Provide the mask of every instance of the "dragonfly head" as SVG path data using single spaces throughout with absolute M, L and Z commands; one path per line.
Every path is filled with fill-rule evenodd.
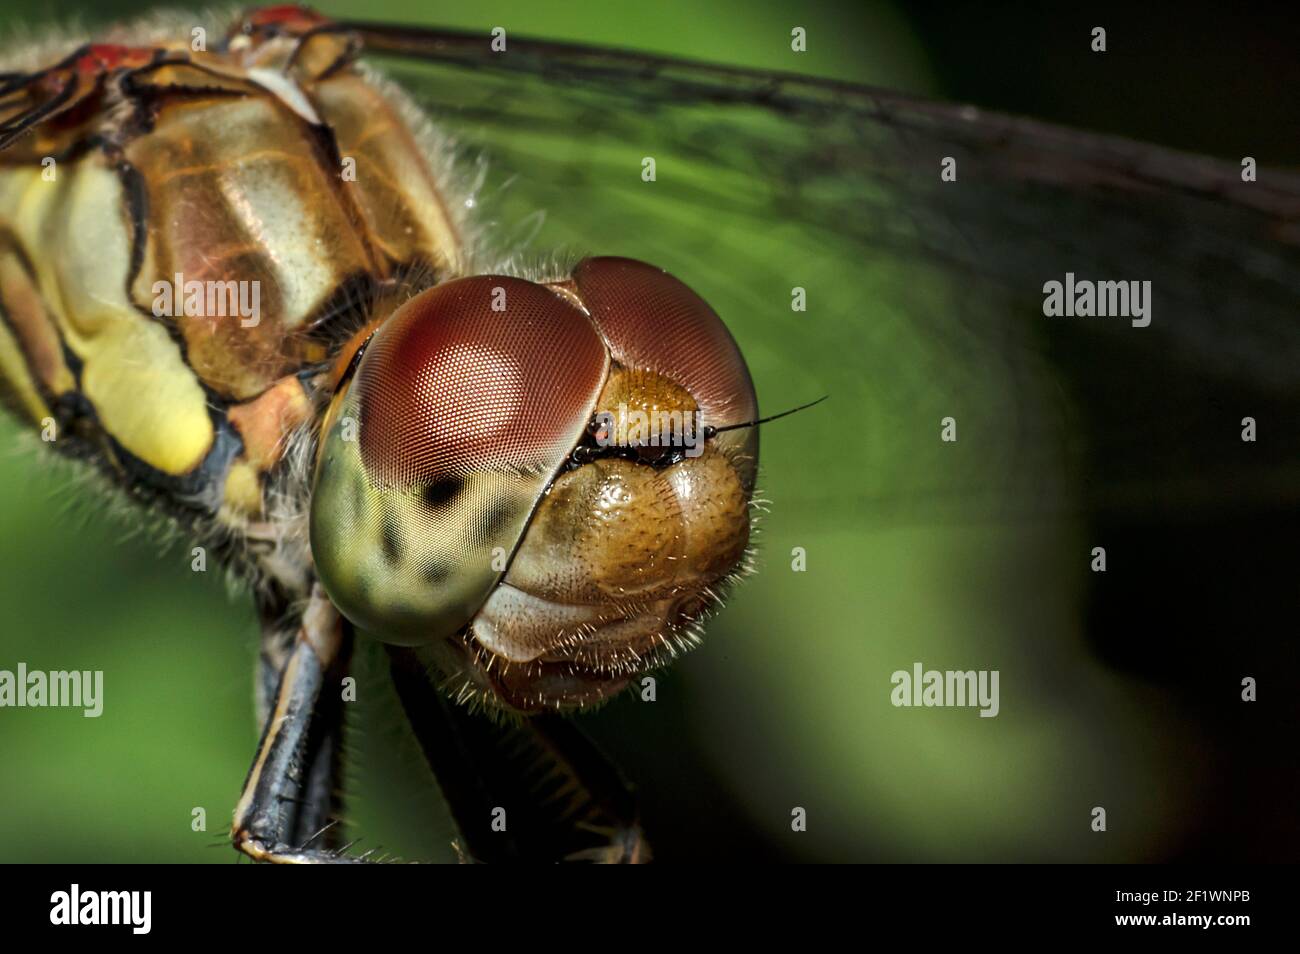
M 758 447 L 757 428 L 718 429 L 754 420 L 758 411 L 750 376 L 736 344 L 716 314 L 691 289 L 661 270 L 625 258 L 584 259 L 566 280 L 545 284 L 498 276 L 465 278 L 438 285 L 410 299 L 381 324 L 336 392 L 323 425 L 312 500 L 311 541 L 318 575 L 337 606 L 359 628 L 386 642 L 420 647 L 470 694 L 521 711 L 590 704 L 616 693 L 636 675 L 695 643 L 700 621 L 745 560 Z

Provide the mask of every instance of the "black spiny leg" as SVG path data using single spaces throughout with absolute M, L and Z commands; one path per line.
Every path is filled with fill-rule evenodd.
M 392 677 L 405 711 L 460 830 L 464 849 L 472 860 L 491 862 L 532 861 L 589 861 L 609 863 L 640 863 L 649 860 L 649 849 L 639 824 L 636 801 L 620 773 L 571 720 L 555 715 L 539 715 L 513 726 L 502 726 L 447 699 L 431 682 L 422 663 L 413 651 L 389 646 Z M 504 831 L 491 824 L 504 809 Z
M 284 617 L 267 611 L 259 675 L 259 708 L 264 719 L 263 735 L 235 814 L 231 836 L 237 849 L 257 860 L 284 863 L 342 862 L 349 861 L 330 848 L 338 806 L 336 798 L 342 728 L 341 681 L 347 670 L 351 648 L 351 633 L 322 590 L 316 586 L 295 631 L 286 633 L 277 625 Z

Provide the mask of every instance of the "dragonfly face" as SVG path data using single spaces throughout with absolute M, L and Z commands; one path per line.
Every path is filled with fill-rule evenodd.
M 717 315 L 679 280 L 642 262 L 598 257 L 581 262 L 567 281 L 539 284 L 502 276 L 481 276 L 440 284 L 405 303 L 358 347 L 325 419 L 312 499 L 312 548 L 318 573 L 336 606 L 359 627 L 386 641 L 406 645 L 439 644 L 463 659 L 473 686 L 488 700 L 526 709 L 596 702 L 694 639 L 697 623 L 745 556 L 757 449 L 756 429 L 706 433 L 755 420 L 757 405 L 745 361 Z

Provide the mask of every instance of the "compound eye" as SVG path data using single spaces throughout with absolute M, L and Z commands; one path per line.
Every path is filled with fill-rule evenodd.
M 482 275 L 436 286 L 401 306 L 374 334 L 332 421 L 320 452 L 312 510 L 312 544 L 318 572 L 333 600 L 354 623 L 390 642 L 419 643 L 450 635 L 469 621 L 499 581 L 539 499 L 584 432 L 608 370 L 607 347 L 587 316 L 563 297 L 533 282 Z
M 572 273 L 577 292 L 608 343 L 612 357 L 623 365 L 651 370 L 669 378 L 689 392 L 698 404 L 704 425 L 719 427 L 755 420 L 758 416 L 756 396 L 748 368 L 733 337 L 713 309 L 696 293 L 669 273 L 640 261 L 615 256 L 583 259 Z M 758 428 L 745 428 L 719 435 L 717 442 L 731 452 L 747 483 L 751 485 L 758 448 Z
M 372 341 L 357 373 L 362 457 L 371 480 L 383 490 L 402 490 L 488 471 L 554 471 L 585 427 L 606 369 L 607 355 L 589 320 L 569 302 L 539 285 L 519 279 L 483 276 L 451 282 L 431 289 L 398 310 Z

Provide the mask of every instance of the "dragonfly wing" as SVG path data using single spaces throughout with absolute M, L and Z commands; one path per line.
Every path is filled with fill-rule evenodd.
M 698 289 L 730 324 L 752 366 L 766 413 L 829 393 L 831 403 L 773 428 L 772 439 L 798 443 L 797 472 L 766 472 L 765 488 L 789 501 L 783 479 L 808 472 L 849 479 L 819 490 L 872 519 L 999 519 L 1052 512 L 1269 500 L 1298 486 L 1293 443 L 1274 441 L 1238 455 L 1243 416 L 1278 427 L 1299 408 L 1300 177 L 1268 170 L 1244 183 L 1239 165 L 866 88 L 571 46 L 511 40 L 507 52 L 492 53 L 486 37 L 391 30 L 367 40 L 405 55 L 392 71 L 469 151 L 485 157 L 480 212 L 502 227 L 492 253 L 545 268 L 549 250 L 633 255 L 661 264 Z M 1149 283 L 1150 325 L 1116 318 L 1047 318 L 1044 285 L 1079 280 Z M 954 421 L 957 442 L 940 440 L 945 417 Z
M 1295 423 L 1300 417 L 1300 255 L 1297 251 L 1298 179 L 1266 168 L 1244 183 L 1239 165 L 856 88 L 510 39 L 508 53 L 491 54 L 486 37 L 433 42 L 417 36 L 388 67 L 480 165 L 479 213 L 495 237 L 493 251 L 524 269 L 553 267 L 550 251 L 631 255 L 664 265 L 707 298 L 732 328 L 751 367 L 764 414 L 829 394 L 827 403 L 764 428 L 759 487 L 772 506 L 759 522 L 760 580 L 739 590 L 669 689 L 691 727 L 658 762 L 663 714 L 632 704 L 600 741 L 639 771 L 646 813 L 665 832 L 707 830 L 720 840 L 726 803 L 702 807 L 677 765 L 713 765 L 733 797 L 779 850 L 820 858 L 1026 858 L 1084 860 L 1166 856 L 1233 751 L 1240 771 L 1270 757 L 1266 739 L 1234 736 L 1222 716 L 1242 675 L 1286 664 L 1276 639 L 1240 632 L 1243 604 L 1263 615 L 1288 609 L 1284 559 L 1298 480 Z M 997 717 L 907 711 L 891 704 L 891 673 L 924 667 L 1000 670 L 1004 696 Z M 1072 274 L 1083 280 L 1151 282 L 1149 319 L 1046 317 L 1044 285 Z M 1125 832 L 1102 842 L 1083 823 L 1092 806 L 1124 804 Z M 791 806 L 807 809 L 808 831 L 791 837 Z M 1097 546 L 1109 549 L 1109 572 L 1094 574 Z M 1255 419 L 1259 440 L 1243 441 L 1244 418 Z M 955 160 L 956 182 L 940 179 L 946 156 Z

